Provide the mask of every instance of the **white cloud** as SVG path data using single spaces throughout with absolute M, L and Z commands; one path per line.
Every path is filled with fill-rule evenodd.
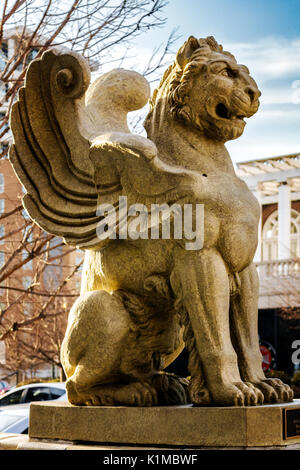
M 300 102 L 299 97 L 300 99 L 300 88 L 293 88 L 292 86 L 295 81 L 290 81 L 289 85 L 282 84 L 282 87 L 278 86 L 270 88 L 271 87 L 265 86 L 263 88 L 263 93 L 260 100 L 262 106 L 266 105 L 275 104 L 281 105 L 282 104 L 296 104 Z
M 298 38 L 289 40 L 281 37 L 267 37 L 252 43 L 238 43 L 224 44 L 224 48 L 234 54 L 239 63 L 244 63 L 249 69 L 254 78 L 261 84 L 268 80 L 272 80 L 293 77 L 300 78 L 300 37 Z
M 292 121 L 299 122 L 299 135 L 300 133 L 300 107 L 299 105 L 292 108 L 286 109 L 282 109 L 278 106 L 271 108 L 266 106 L 261 108 L 257 113 L 255 117 L 256 122 L 263 120 L 264 121 L 277 119 L 284 119 L 287 121 Z
M 278 140 L 272 141 L 267 138 L 264 142 L 262 138 L 258 140 L 252 140 L 240 138 L 242 139 L 238 143 L 238 141 L 227 142 L 226 146 L 234 163 L 262 158 L 274 157 L 275 156 L 286 155 L 295 153 L 299 153 L 300 149 L 299 143 L 286 141 L 279 142 Z

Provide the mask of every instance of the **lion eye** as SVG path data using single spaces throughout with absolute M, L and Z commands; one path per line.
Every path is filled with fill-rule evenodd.
M 226 68 L 222 70 L 221 73 L 222 76 L 233 77 L 234 75 L 232 71 L 228 68 Z

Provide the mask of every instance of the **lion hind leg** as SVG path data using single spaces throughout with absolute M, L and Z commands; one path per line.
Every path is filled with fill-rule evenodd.
M 71 377 L 67 382 L 67 389 L 69 402 L 76 405 L 109 406 L 119 405 L 132 406 L 152 406 L 158 404 L 158 398 L 156 388 L 147 382 L 139 381 L 135 381 L 128 383 L 106 384 L 101 384 L 79 390 L 76 382 L 76 378 Z
M 75 303 L 70 311 L 68 324 L 61 350 L 61 361 L 67 376 L 66 387 L 69 401 L 74 404 L 81 404 L 86 401 L 88 390 L 104 383 L 114 383 L 119 380 L 120 372 L 120 366 L 126 346 L 130 325 L 130 319 L 128 313 L 119 297 L 104 291 L 92 291 L 80 297 Z

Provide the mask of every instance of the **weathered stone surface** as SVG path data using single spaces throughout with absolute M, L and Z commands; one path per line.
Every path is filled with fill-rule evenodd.
M 29 438 L 64 439 L 74 441 L 83 441 L 103 443 L 107 445 L 125 444 L 182 446 L 239 447 L 294 445 L 300 442 L 300 436 L 292 439 L 283 439 L 282 418 L 282 408 L 292 409 L 300 406 L 300 400 L 295 400 L 294 403 L 257 406 L 253 407 L 194 407 L 190 406 L 168 407 L 75 407 L 67 403 L 51 402 L 31 404 Z
M 25 84 L 12 110 L 11 121 L 14 143 L 10 151 L 10 160 L 27 193 L 22 200 L 32 219 L 48 232 L 64 237 L 66 242 L 86 250 L 80 296 L 71 310 L 60 358 L 67 376 L 68 400 L 75 405 L 128 405 L 145 406 L 183 404 L 190 400 L 198 405 L 239 406 L 291 401 L 294 393 L 278 379 L 266 379 L 262 370 L 257 327 L 259 285 L 256 269 L 252 261 L 256 250 L 259 213 L 259 204 L 249 189 L 236 175 L 224 142 L 241 136 L 245 125 L 244 118 L 250 118 L 258 109 L 260 92 L 248 69 L 240 64 L 211 37 L 200 39 L 190 37 L 179 50 L 173 64 L 167 69 L 159 86 L 151 98 L 151 108 L 145 122 L 147 138 L 130 133 L 126 120 L 127 113 L 144 105 L 149 95 L 149 86 L 144 78 L 134 72 L 116 69 L 89 85 L 89 69 L 82 57 L 72 53 L 59 55 L 50 50 L 29 66 Z M 177 205 L 179 217 L 168 215 L 167 220 L 172 221 L 170 237 L 162 238 L 163 223 L 158 224 L 157 238 L 151 235 L 149 216 L 154 204 Z M 179 353 L 185 345 L 189 352 L 190 381 L 188 391 L 186 382 L 161 372 Z M 172 231 L 185 220 L 184 205 L 189 204 L 196 216 L 199 206 L 204 207 L 204 219 L 193 236 L 184 230 L 181 238 Z M 121 209 L 110 225 L 112 238 L 100 237 L 99 230 L 107 212 L 112 216 Z M 128 208 L 134 206 L 139 214 L 120 214 L 125 197 Z M 106 210 L 100 214 L 98 209 L 105 204 Z

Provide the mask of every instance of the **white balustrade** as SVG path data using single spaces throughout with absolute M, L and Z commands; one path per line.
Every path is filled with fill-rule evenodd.
M 300 259 L 286 259 L 282 260 L 259 262 L 255 263 L 257 267 L 260 279 L 283 278 L 296 278 L 300 277 Z

